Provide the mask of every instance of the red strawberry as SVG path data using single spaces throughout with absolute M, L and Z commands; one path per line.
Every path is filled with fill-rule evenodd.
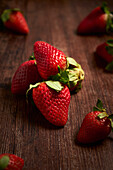
M 106 68 L 106 70 L 111 71 L 113 71 L 113 39 L 109 40 L 108 41 L 101 44 L 97 47 L 96 52 L 98 55 L 99 56 L 103 58 L 103 59 L 109 63 Z
M 113 16 L 109 11 L 105 3 L 104 3 L 101 8 L 100 6 L 96 8 L 84 19 L 83 20 L 79 25 L 77 29 L 77 32 L 80 34 L 84 34 L 99 33 L 104 33 L 109 31 L 113 31 L 113 23 L 112 25 L 113 21 L 112 20 Z
M 36 60 L 29 60 L 31 61 L 27 61 L 20 65 L 16 72 L 15 73 L 13 77 L 12 82 L 11 89 L 12 93 L 17 94 L 25 94 L 31 83 L 33 84 L 39 81 L 41 81 L 41 78 L 39 74 L 37 69 Z
M 22 169 L 24 165 L 24 160 L 21 158 L 17 156 L 12 154 L 6 154 L 8 153 L 4 154 L 1 154 L 0 157 L 0 169 L 3 170 L 1 169 L 8 170 L 22 170 Z
M 26 34 L 30 33 L 29 32 L 29 29 L 26 21 L 23 15 L 18 8 L 13 8 L 15 9 L 10 9 L 4 10 L 4 11 L 1 16 L 1 18 L 4 24 L 7 28 L 19 33 Z
M 54 75 L 58 73 L 58 65 L 60 66 L 61 70 L 65 70 L 66 68 L 66 57 L 64 53 L 56 48 L 45 42 L 41 41 L 37 41 L 36 43 L 35 41 L 34 48 L 34 53 L 37 63 L 38 70 L 42 78 L 46 80 L 52 75 Z
M 33 90 L 32 94 L 33 100 L 36 106 L 41 112 L 48 121 L 53 124 L 57 126 L 64 126 L 66 124 L 68 117 L 68 109 L 70 101 L 70 93 L 68 88 L 65 84 L 65 86 L 63 86 L 57 81 L 48 81 L 40 83 L 30 87 L 34 89 Z
M 112 128 L 113 128 L 111 123 L 113 118 L 113 115 L 108 116 L 108 115 L 105 110 L 104 108 L 103 110 L 103 106 L 100 100 L 98 100 L 97 105 L 97 107 L 94 107 L 94 111 L 87 114 L 84 119 L 82 123 L 81 127 L 78 133 L 77 138 L 78 142 L 85 144 L 92 143 L 105 139 L 110 133 Z

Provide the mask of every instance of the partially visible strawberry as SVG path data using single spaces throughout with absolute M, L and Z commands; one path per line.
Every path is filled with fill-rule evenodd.
M 84 34 L 99 33 L 105 33 L 110 31 L 113 32 L 113 16 L 109 11 L 107 6 L 106 3 L 102 3 L 104 4 L 100 7 L 100 6 L 95 8 L 90 14 L 81 21 L 77 29 L 77 32 L 80 34 Z
M 1 20 L 2 20 L 6 28 L 7 27 L 9 29 L 10 29 L 16 32 L 24 34 L 28 34 L 29 33 L 29 29 L 26 21 L 23 15 L 20 10 L 21 9 L 15 8 L 13 9 L 8 9 L 4 10 L 1 16 Z
M 24 166 L 24 160 L 21 158 L 13 154 L 9 154 L 5 153 L 6 154 L 1 154 L 0 157 L 0 170 L 22 170 L 23 166 Z
M 103 59 L 109 63 L 106 67 L 106 70 L 111 71 L 113 71 L 113 39 L 109 40 L 108 41 L 101 44 L 96 48 L 96 52 L 98 56 L 102 57 Z
M 47 82 L 37 83 L 37 84 L 30 87 L 31 88 L 33 88 L 32 94 L 33 100 L 36 106 L 41 112 L 48 121 L 53 124 L 57 126 L 64 126 L 66 124 L 68 117 L 68 109 L 70 101 L 70 92 L 67 86 L 66 85 L 62 86 L 59 81 L 45 81 Z
M 69 67 L 65 70 L 68 72 L 69 82 L 69 87 L 70 91 L 75 91 L 76 92 L 80 90 L 81 88 L 81 83 L 84 79 L 84 72 L 82 68 L 81 69 L 81 65 L 76 62 L 73 58 L 69 57 L 67 57 L 67 62 L 68 66 L 66 67 Z
M 27 89 L 28 89 L 30 84 L 33 84 L 42 80 L 42 79 L 39 74 L 37 69 L 36 60 L 31 60 L 27 61 L 21 64 L 15 73 L 12 79 L 12 81 L 11 90 L 13 94 L 26 94 Z
M 81 83 L 84 78 L 84 72 L 82 68 L 81 69 L 81 65 L 76 62 L 73 58 L 69 57 L 67 57 L 67 69 L 62 71 L 60 68 L 60 66 L 58 66 L 58 68 L 59 72 L 55 75 L 54 76 L 50 76 L 50 80 L 51 79 L 54 81 L 59 81 L 63 84 L 67 85 L 70 91 L 78 92 L 81 88 Z
M 103 109 L 103 105 L 101 101 L 99 100 L 98 99 L 97 106 L 93 109 L 94 111 L 87 114 L 84 119 L 81 126 L 79 131 L 77 137 L 78 142 L 85 144 L 93 143 L 104 139 L 108 136 L 113 128 L 113 124 L 112 120 L 113 118 L 113 114 L 109 116 L 106 112 L 106 111 L 107 110 Z
M 60 66 L 61 70 L 65 70 L 66 68 L 66 57 L 64 53 L 51 45 L 45 42 L 41 41 L 37 41 L 36 43 L 35 41 L 34 48 L 34 55 L 36 59 L 37 63 L 38 70 L 40 74 L 43 79 L 47 80 L 50 76 L 55 75 L 58 73 L 58 65 Z

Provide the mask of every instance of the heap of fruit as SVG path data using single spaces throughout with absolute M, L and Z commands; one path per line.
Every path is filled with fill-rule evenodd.
M 20 65 L 13 77 L 12 82 L 11 90 L 13 94 L 25 94 L 29 95 L 29 93 L 32 89 L 32 98 L 36 106 L 41 112 L 48 121 L 57 126 L 63 126 L 66 124 L 68 117 L 68 111 L 70 100 L 70 91 L 75 91 L 81 87 L 81 83 L 84 78 L 84 72 L 81 67 L 74 59 L 70 57 L 66 57 L 66 55 L 61 51 L 47 43 L 42 41 L 37 41 L 34 45 L 34 57 L 31 58 L 34 60 L 31 60 L 27 61 Z

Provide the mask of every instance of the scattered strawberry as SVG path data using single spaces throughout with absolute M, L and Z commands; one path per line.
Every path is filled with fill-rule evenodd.
M 92 143 L 105 139 L 110 133 L 113 128 L 113 124 L 112 120 L 113 118 L 113 114 L 109 116 L 106 112 L 106 111 L 107 110 L 103 109 L 103 105 L 101 101 L 99 99 L 96 106 L 96 107 L 93 108 L 94 111 L 87 114 L 84 119 L 82 123 L 81 127 L 78 133 L 77 138 L 78 142 L 85 144 Z
M 38 83 L 35 85 L 31 85 L 30 89 L 34 88 L 33 89 L 32 94 L 33 100 L 36 106 L 41 112 L 48 121 L 53 124 L 57 126 L 64 126 L 66 124 L 68 117 L 68 109 L 70 101 L 70 92 L 67 86 L 66 85 L 62 86 L 60 82 L 56 81 L 44 81 L 46 82 Z
M 0 157 L 0 170 L 22 170 L 22 169 L 24 165 L 24 160 L 21 158 L 15 155 L 11 154 L 1 154 Z
M 77 29 L 77 32 L 80 34 L 84 34 L 99 33 L 105 33 L 110 31 L 113 32 L 113 17 L 112 13 L 110 13 L 106 4 L 107 3 L 103 3 L 102 7 L 100 7 L 100 6 L 96 8 L 84 19 L 83 20 L 79 25 Z
M 58 72 L 58 65 L 60 66 L 61 70 L 65 70 L 66 68 L 66 57 L 64 53 L 56 48 L 45 42 L 41 41 L 37 41 L 36 43 L 35 41 L 34 48 L 34 55 L 36 59 L 37 63 L 38 70 L 42 78 L 46 80 L 52 75 L 56 75 Z
M 16 72 L 15 73 L 12 80 L 11 90 L 13 94 L 25 94 L 31 83 L 33 84 L 37 82 L 41 81 L 41 78 L 39 74 L 37 69 L 36 60 L 29 60 L 31 61 L 27 61 L 20 65 Z
M 24 34 L 28 34 L 29 33 L 29 29 L 26 21 L 23 15 L 20 10 L 21 9 L 15 8 L 13 9 L 8 9 L 4 10 L 1 16 L 1 19 L 5 26 L 6 27 L 9 29 L 10 29 L 16 32 Z
M 106 70 L 111 71 L 113 71 L 113 39 L 109 40 L 108 41 L 101 44 L 97 47 L 96 51 L 97 55 L 103 58 L 103 59 L 109 63 L 106 67 Z

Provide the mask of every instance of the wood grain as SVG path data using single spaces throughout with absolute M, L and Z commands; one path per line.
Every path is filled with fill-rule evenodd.
M 23 158 L 25 162 L 24 169 L 31 170 L 37 169 L 38 170 L 109 170 L 113 170 L 113 165 L 112 161 L 113 153 L 113 136 L 112 132 L 107 139 L 95 145 L 85 146 L 81 146 L 76 143 L 76 135 L 84 117 L 87 113 L 91 111 L 97 100 L 99 97 L 103 102 L 109 113 L 113 112 L 113 74 L 104 72 L 105 63 L 94 54 L 97 45 L 112 37 L 111 35 L 80 36 L 76 34 L 76 29 L 79 23 L 92 9 L 101 4 L 99 1 L 81 0 L 82 1 L 74 0 L 42 0 L 25 0 L 21 1 L 17 0 L 1 0 L 0 7 L 0 14 L 4 8 L 11 7 L 19 7 L 23 12 L 27 20 L 30 30 L 29 36 L 19 35 L 7 30 L 0 30 L 0 123 L 0 153 L 13 153 Z M 71 96 L 71 100 L 69 110 L 69 118 L 67 123 L 63 128 L 59 128 L 52 125 L 47 121 L 44 118 L 36 108 L 26 103 L 25 97 L 19 96 L 13 96 L 10 89 L 12 76 L 20 64 L 28 59 L 33 51 L 33 43 L 38 40 L 42 40 L 47 42 L 62 50 L 67 56 L 72 56 L 75 60 L 81 64 L 85 72 L 85 79 L 81 86 L 83 86 L 80 92 Z M 113 10 L 113 1 L 108 0 L 109 7 Z

